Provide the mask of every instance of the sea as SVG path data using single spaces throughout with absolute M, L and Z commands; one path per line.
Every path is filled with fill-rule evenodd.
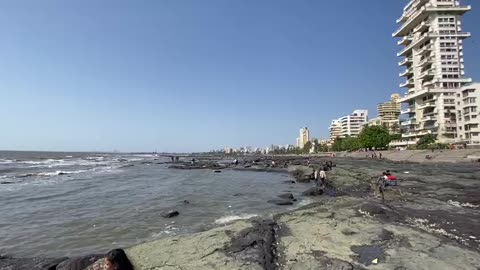
M 165 237 L 198 232 L 225 225 L 235 220 L 252 218 L 257 216 L 268 217 L 281 212 L 288 211 L 313 202 L 299 195 L 309 186 L 288 184 L 289 174 L 261 172 L 226 170 L 219 173 L 209 170 L 190 170 L 168 169 L 169 158 L 151 154 L 23 152 L 9 151 L 0 151 L 0 254 L 18 257 L 51 257 L 74 256 L 102 252 L 119 247 L 123 248 Z M 291 192 L 298 199 L 293 206 L 279 206 L 266 202 L 285 192 Z M 162 217 L 162 213 L 171 210 L 179 211 L 180 215 L 169 219 Z

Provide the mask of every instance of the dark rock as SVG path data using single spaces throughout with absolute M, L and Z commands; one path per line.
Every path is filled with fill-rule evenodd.
M 286 193 L 278 195 L 278 197 L 284 199 L 288 199 L 293 200 L 294 198 L 293 194 L 291 193 Z
M 96 254 L 92 254 L 94 255 L 88 255 L 83 257 L 79 257 L 71 258 L 60 263 L 55 269 L 58 270 L 82 270 L 86 268 L 98 260 L 105 257 L 103 256 L 105 255 Z
M 293 184 L 297 182 L 293 180 L 292 180 L 287 180 L 283 182 L 286 183 Z
M 290 200 L 284 200 L 277 199 L 273 200 L 270 200 L 266 202 L 270 203 L 283 206 L 286 205 L 293 205 L 294 203 Z
M 381 263 L 385 261 L 386 254 L 385 253 L 382 247 L 378 246 L 373 246 L 365 245 L 363 246 L 353 246 L 352 245 L 351 250 L 358 255 L 356 258 L 359 262 L 367 266 L 371 265 L 373 260 L 378 259 L 378 263 Z
M 190 204 L 190 202 L 188 200 L 184 200 L 183 203 L 186 204 Z
M 310 188 L 303 192 L 302 193 L 303 196 L 318 196 L 323 194 L 323 190 L 319 188 L 315 187 L 311 187 L 313 188 Z
M 58 175 L 65 175 L 67 173 L 61 172 L 59 172 Z
M 0 269 L 17 270 L 24 270 L 22 269 L 29 270 L 55 270 L 57 265 L 62 262 L 69 258 L 51 259 L 53 258 L 12 258 L 8 256 L 0 256 Z
M 233 194 L 233 196 L 242 196 L 244 194 L 240 193 L 235 193 L 237 194 Z
M 215 170 L 214 173 L 221 173 L 221 171 L 219 170 Z
M 177 211 L 167 211 L 169 212 L 165 212 L 161 214 L 162 217 L 167 218 L 171 218 L 179 215 L 179 212 Z
M 4 182 L 0 182 L 0 184 L 14 184 L 14 182 L 12 181 L 2 181 Z
M 229 256 L 238 260 L 244 261 L 255 264 L 260 265 L 262 269 L 271 270 L 279 268 L 275 264 L 275 231 L 278 227 L 274 221 L 270 220 L 257 221 L 253 221 L 254 225 L 250 228 L 245 229 L 232 236 L 232 240 L 230 246 L 227 246 L 224 251 Z

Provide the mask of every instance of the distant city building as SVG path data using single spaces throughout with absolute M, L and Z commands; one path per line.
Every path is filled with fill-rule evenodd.
M 399 123 L 401 109 L 401 105 L 399 101 L 400 99 L 400 95 L 395 93 L 391 95 L 390 101 L 378 104 L 377 107 L 378 117 L 380 120 L 380 124 L 388 129 L 391 134 L 399 133 Z
M 397 146 L 405 146 L 414 144 L 422 137 L 428 134 L 436 135 L 439 142 L 445 143 L 465 142 L 472 145 L 476 139 L 471 138 L 478 132 L 472 131 L 465 133 L 465 127 L 470 128 L 470 124 L 478 119 L 478 111 L 474 111 L 478 105 L 479 99 L 469 99 L 469 95 L 475 93 L 468 91 L 472 88 L 467 86 L 473 79 L 465 77 L 463 53 L 464 40 L 472 35 L 463 31 L 461 21 L 462 15 L 471 10 L 471 6 L 462 6 L 460 1 L 446 0 L 418 0 L 409 2 L 404 8 L 402 16 L 397 20 L 399 28 L 393 33 L 393 37 L 399 37 L 398 45 L 404 46 L 396 56 L 403 57 L 398 66 L 405 66 L 405 70 L 398 75 L 407 79 L 399 86 L 407 89 L 406 95 L 399 100 L 407 106 L 402 112 L 406 117 L 401 123 L 403 142 L 398 142 Z M 463 103 L 464 98 L 468 101 L 476 100 L 472 103 Z M 464 114 L 464 112 L 468 112 L 468 117 Z M 466 139 L 467 133 L 470 137 Z
M 234 153 L 234 149 L 232 148 L 225 148 L 224 150 L 225 154 L 233 154 Z
M 303 148 L 307 141 L 308 142 L 310 140 L 309 133 L 309 131 L 307 127 L 303 127 L 305 128 L 301 128 L 299 132 L 299 138 L 297 138 L 297 145 L 299 148 Z

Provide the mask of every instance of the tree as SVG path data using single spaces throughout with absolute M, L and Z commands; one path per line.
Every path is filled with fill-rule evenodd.
M 428 147 L 436 142 L 436 135 L 430 134 L 428 134 L 420 138 L 416 144 L 416 148 L 419 149 L 427 149 Z
M 303 150 L 303 154 L 304 153 L 308 154 L 312 146 L 312 142 L 308 141 L 304 144 Z
M 332 150 L 335 151 L 340 152 L 338 151 L 343 151 L 342 149 L 342 145 L 343 139 L 338 137 L 334 140 L 334 143 L 332 145 Z
M 402 136 L 401 134 L 391 134 L 390 136 L 390 140 L 392 141 L 397 140 L 401 140 Z
M 390 142 L 391 138 L 388 129 L 382 126 L 366 126 L 362 131 L 359 136 L 359 140 L 361 147 L 370 149 L 375 148 L 375 149 L 386 148 Z

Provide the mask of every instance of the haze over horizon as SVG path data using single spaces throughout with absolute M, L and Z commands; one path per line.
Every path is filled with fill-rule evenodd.
M 313 137 L 327 137 L 329 122 L 356 109 L 368 109 L 370 117 L 376 116 L 376 104 L 388 100 L 392 93 L 405 93 L 398 86 L 402 79 L 397 74 L 402 71 L 395 54 L 401 49 L 391 35 L 398 26 L 395 21 L 401 14 L 406 1 L 371 0 L 367 2 L 346 0 L 330 1 L 299 0 L 225 1 L 218 0 L 146 1 L 117 0 L 49 1 L 20 0 L 0 2 L 0 31 L 4 34 L 0 49 L 0 114 L 3 120 L 0 135 L 0 150 L 74 151 L 123 151 L 195 152 L 238 146 L 266 146 L 272 144 L 294 144 L 300 127 L 308 126 Z M 480 5 L 472 0 L 463 0 L 463 4 L 472 5 L 472 11 L 464 15 L 462 29 L 472 33 L 472 37 L 464 41 L 466 75 L 480 82 Z

